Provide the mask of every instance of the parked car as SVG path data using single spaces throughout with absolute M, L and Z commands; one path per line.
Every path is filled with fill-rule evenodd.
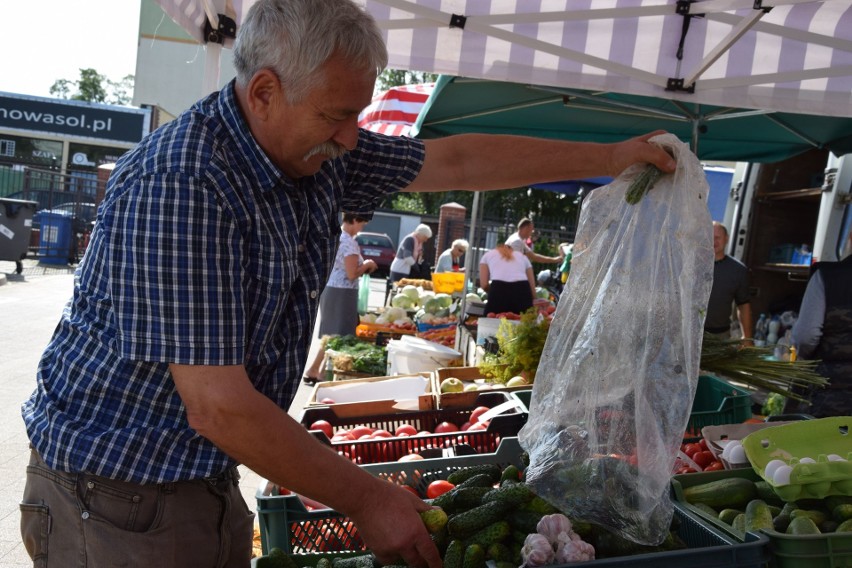
M 355 238 L 360 247 L 362 256 L 366 259 L 372 259 L 378 265 L 377 274 L 387 277 L 390 271 L 390 266 L 396 254 L 396 249 L 392 240 L 387 234 L 381 233 L 359 232 Z

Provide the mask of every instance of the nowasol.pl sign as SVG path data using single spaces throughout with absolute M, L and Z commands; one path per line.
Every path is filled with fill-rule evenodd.
M 94 104 L 68 100 L 18 96 L 0 93 L 0 128 L 14 128 L 23 130 L 131 143 L 136 143 L 149 132 L 149 111 L 140 109 Z

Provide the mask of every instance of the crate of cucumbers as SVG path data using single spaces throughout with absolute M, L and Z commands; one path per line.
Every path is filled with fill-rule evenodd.
M 773 568 L 833 568 L 852 565 L 852 496 L 832 495 L 819 499 L 783 500 L 769 483 L 764 480 L 751 468 L 745 468 L 684 475 L 674 475 L 672 479 L 672 493 L 674 499 L 704 521 L 733 538 L 744 539 L 747 531 L 760 531 L 768 536 Z
M 764 535 L 750 534 L 742 542 L 703 522 L 691 512 L 677 504 L 668 537 L 658 546 L 639 545 L 579 519 L 569 519 L 534 493 L 523 481 L 527 460 L 516 438 L 506 438 L 495 453 L 367 465 L 362 468 L 387 481 L 405 487 L 436 507 L 424 513 L 423 520 L 441 554 L 445 568 L 531 566 L 562 565 L 584 560 L 597 568 L 623 567 L 668 568 L 695 564 L 707 568 L 763 568 L 768 560 L 767 539 Z M 273 508 L 274 500 L 258 494 L 258 508 L 264 554 L 287 555 L 289 568 L 319 567 L 316 555 L 321 554 L 327 561 L 326 568 L 374 568 L 369 553 L 350 520 L 329 508 L 308 510 L 296 496 L 287 496 L 286 507 Z M 342 563 L 341 552 L 363 552 L 359 557 L 350 556 Z

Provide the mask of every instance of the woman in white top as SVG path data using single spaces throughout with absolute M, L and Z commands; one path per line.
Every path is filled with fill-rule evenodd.
M 480 285 L 488 294 L 485 310 L 488 313 L 501 313 L 505 312 L 520 313 L 532 307 L 535 294 L 535 282 L 532 265 L 527 257 L 523 253 L 513 250 L 509 245 L 501 244 L 494 249 L 486 253 L 481 257 L 479 267 Z

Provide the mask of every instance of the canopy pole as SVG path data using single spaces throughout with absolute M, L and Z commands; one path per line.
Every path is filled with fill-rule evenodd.
M 698 156 L 699 135 L 700 133 L 698 120 L 692 120 L 692 134 L 690 146 L 692 153 Z

